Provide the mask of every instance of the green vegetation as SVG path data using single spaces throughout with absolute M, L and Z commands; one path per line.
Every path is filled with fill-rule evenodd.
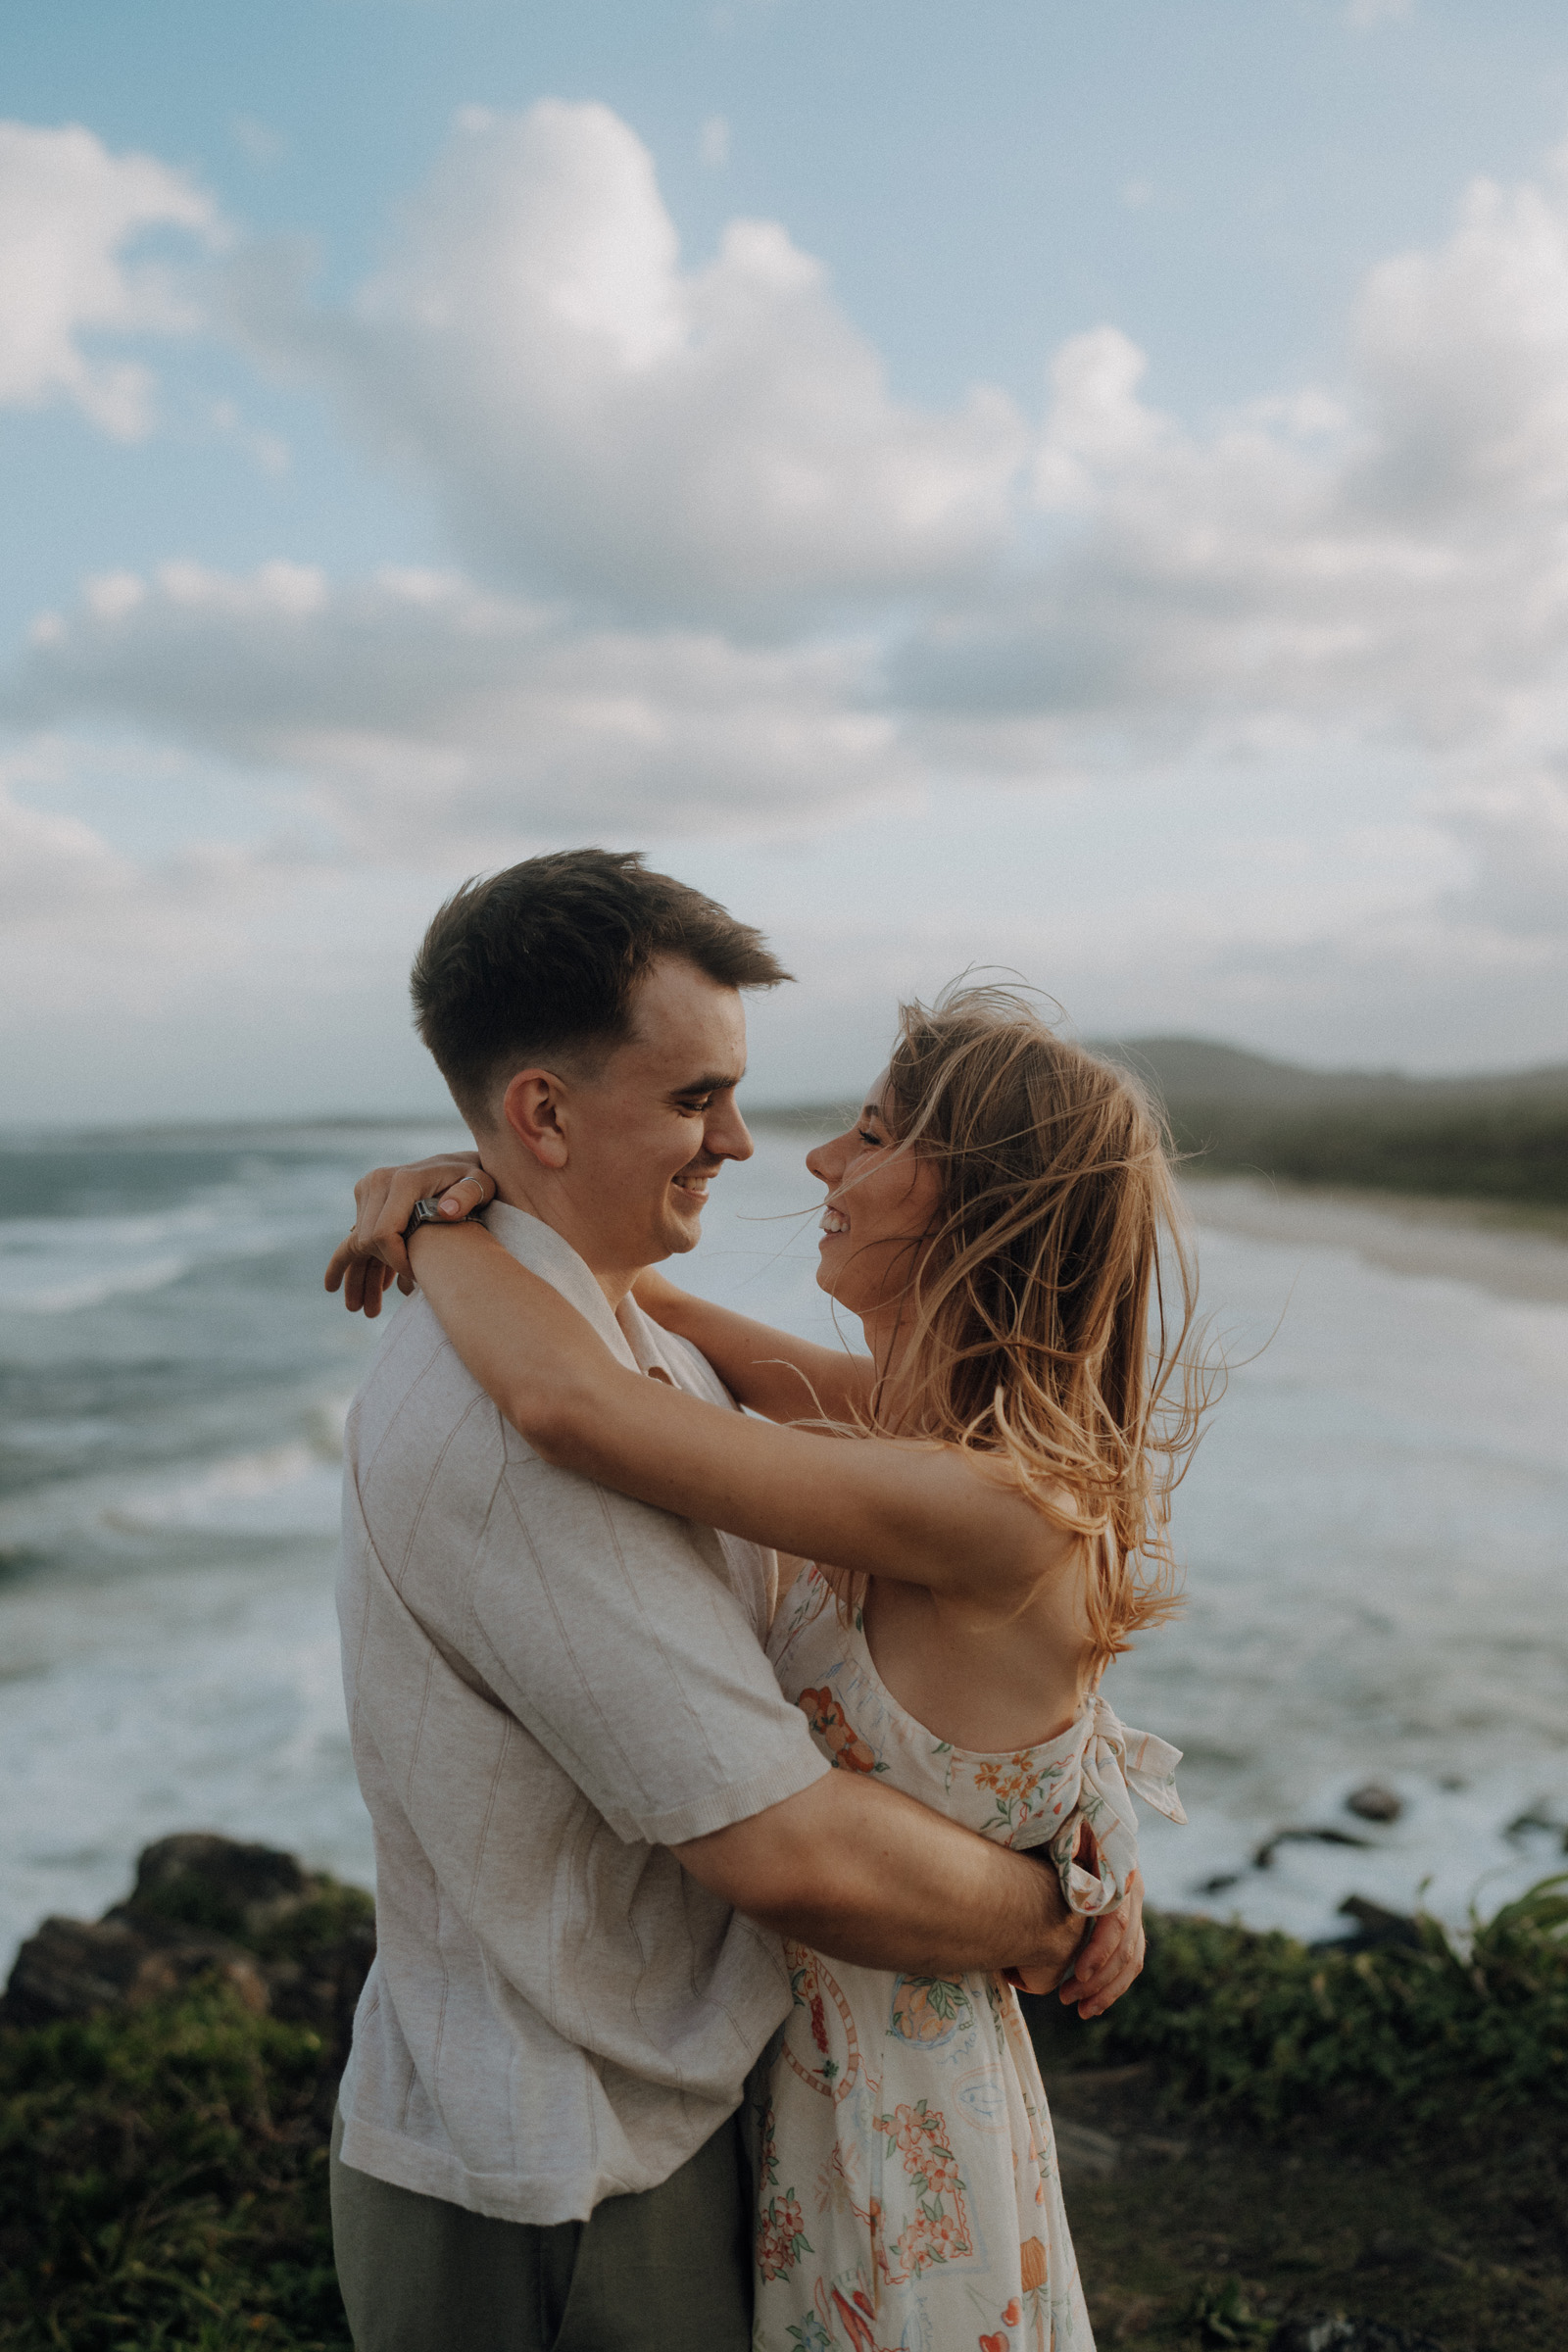
M 1468 2117 L 1556 2109 L 1568 2116 L 1568 1876 L 1546 1880 L 1474 1931 L 1464 1951 L 1430 1918 L 1414 1923 L 1410 1941 L 1352 1952 L 1315 1951 L 1280 1934 L 1257 1934 L 1201 1918 L 1164 1917 L 1151 1922 L 1148 1962 L 1136 1993 L 1087 2028 L 1065 2021 L 1042 2047 L 1043 2064 L 1114 2065 L 1149 2059 L 1156 2065 L 1165 2101 L 1187 2113 L 1199 2109 L 1272 2130 L 1306 2112 L 1383 2104 L 1417 2126 L 1462 2112 Z
M 1200 1919 L 1154 1918 L 1144 1979 L 1117 2008 L 1086 2029 L 1050 2002 L 1031 2004 L 1031 2023 L 1064 2143 L 1069 2215 L 1100 2341 L 1139 2352 L 1293 2340 L 1290 2318 L 1345 2313 L 1364 2323 L 1357 2344 L 1441 2346 L 1444 2352 L 1562 2352 L 1568 2324 L 1568 1880 L 1546 1881 L 1458 1945 L 1433 1922 L 1419 1921 L 1403 1942 L 1340 1954 Z M 1074 2123 L 1116 2162 L 1073 2176 Z
M 1308 1117 L 1244 1117 L 1206 1105 L 1173 1105 L 1173 1130 L 1179 1148 L 1203 1171 L 1264 1173 L 1298 1183 L 1508 1203 L 1521 1208 L 1568 1209 L 1568 1103 L 1545 1099 L 1475 1107 L 1427 1103 L 1325 1109 Z
M 1065 2146 L 1069 2208 L 1102 2345 L 1145 2352 L 1272 2341 L 1286 2314 L 1348 2311 L 1401 2331 L 1364 2343 L 1433 2342 L 1447 2352 L 1559 2352 L 1568 2330 L 1568 1885 L 1558 1879 L 1512 1905 L 1460 1947 L 1430 1922 L 1379 1948 L 1341 1954 L 1195 1918 L 1153 1919 L 1146 1977 L 1121 2005 L 1087 2029 L 1049 2002 L 1030 2006 Z M 337 2028 L 263 2012 L 242 1979 L 216 1969 L 170 1993 L 84 2020 L 0 2027 L 0 2343 L 19 2352 L 234 2352 L 241 2344 L 348 2352 L 330 2259 L 325 2152 L 342 2039 Z M 257 1956 L 281 2009 L 292 1976 L 307 1984 L 370 1917 L 368 1896 L 315 1881 L 309 1898 L 270 1924 L 204 1909 L 188 1888 L 148 1886 L 140 1910 L 225 1935 Z M 1119 2152 L 1109 2169 L 1074 2172 L 1071 2130 Z
M 1142 1074 L 1166 1108 L 1178 1147 L 1199 1173 L 1261 1174 L 1303 1185 L 1343 1187 L 1497 1203 L 1525 1212 L 1568 1211 L 1568 1068 L 1549 1068 L 1500 1076 L 1416 1080 L 1395 1072 L 1316 1071 L 1199 1039 L 1155 1037 L 1095 1047 Z M 826 1134 L 855 1114 L 830 1104 L 761 1112 L 758 1121 L 808 1134 Z
M 68 2345 L 74 2352 L 135 2347 L 135 2352 L 233 2352 L 234 2347 L 273 2344 L 307 2352 L 348 2352 L 348 2336 L 331 2262 L 326 2147 L 342 2046 L 334 2026 L 259 2013 L 254 1992 L 216 1970 L 142 2005 L 78 2020 L 0 2029 L 0 2344 L 24 2352 Z M 318 1881 L 313 1899 L 253 1934 L 231 1912 L 190 1920 L 188 1899 L 172 1888 L 162 1907 L 186 1924 L 220 1931 L 256 1955 L 281 1988 L 333 1962 L 346 1931 L 374 1917 L 368 1895 Z
M 1201 1172 L 1262 1173 L 1293 1182 L 1505 1203 L 1521 1209 L 1568 1209 L 1568 1070 L 1553 1068 L 1502 1076 L 1415 1080 L 1394 1073 L 1317 1072 L 1195 1040 L 1155 1038 L 1112 1049 L 1151 1082 L 1165 1104 L 1178 1146 Z

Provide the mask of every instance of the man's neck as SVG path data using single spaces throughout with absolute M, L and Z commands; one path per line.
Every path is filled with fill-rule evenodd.
M 499 1169 L 489 1166 L 488 1157 L 485 1162 L 497 1184 L 496 1199 L 544 1223 L 559 1234 L 584 1262 L 613 1312 L 617 1311 L 632 1288 L 638 1269 L 605 1265 L 592 1233 L 584 1230 L 582 1222 L 574 1213 L 570 1198 L 547 1180 L 530 1183 L 521 1172 L 510 1167 Z

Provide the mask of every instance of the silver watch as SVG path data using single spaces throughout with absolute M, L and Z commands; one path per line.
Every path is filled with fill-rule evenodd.
M 448 1227 L 471 1221 L 482 1213 L 482 1207 L 469 1212 L 462 1218 L 453 1218 L 440 1213 L 439 1197 L 426 1197 L 416 1201 L 409 1220 L 401 1235 L 406 1243 L 418 1228 L 428 1225 Z

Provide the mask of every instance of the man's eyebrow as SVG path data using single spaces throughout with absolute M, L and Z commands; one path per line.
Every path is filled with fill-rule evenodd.
M 707 1095 L 738 1087 L 745 1072 L 725 1072 L 704 1075 L 671 1090 L 671 1099 L 679 1099 L 693 1095 Z

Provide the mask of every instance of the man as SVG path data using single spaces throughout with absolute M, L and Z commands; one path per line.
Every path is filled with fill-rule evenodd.
M 341 1619 L 354 1755 L 376 1836 L 379 1942 L 342 2088 L 331 2174 L 338 2269 L 359 2352 L 744 2352 L 750 2338 L 750 2200 L 737 2121 L 746 2075 L 791 2005 L 780 1933 L 844 1958 L 923 1975 L 1020 1963 L 1059 1978 L 1079 1943 L 1053 1874 L 858 1776 L 829 1772 L 762 1654 L 777 1566 L 760 1547 L 669 1517 L 539 1460 L 468 1377 L 421 1299 L 400 1316 L 348 1423 Z M 584 1312 L 623 1362 L 718 1403 L 729 1400 L 700 1354 L 648 1322 L 629 1295 L 640 1268 L 694 1247 L 710 1177 L 753 1149 L 734 1101 L 746 1058 L 742 992 L 786 978 L 758 933 L 634 857 L 584 851 L 534 859 L 460 892 L 431 924 L 413 975 L 417 1020 L 498 1188 L 485 1218 L 494 1237 Z M 439 1215 L 399 1234 L 409 1194 L 387 1170 L 362 1184 L 360 1223 L 328 1274 L 374 1310 L 388 1259 L 408 1284 L 442 1240 Z M 1107 2005 L 1142 1962 L 1137 1910 L 1102 1926 L 1077 1967 L 1087 2009 Z

